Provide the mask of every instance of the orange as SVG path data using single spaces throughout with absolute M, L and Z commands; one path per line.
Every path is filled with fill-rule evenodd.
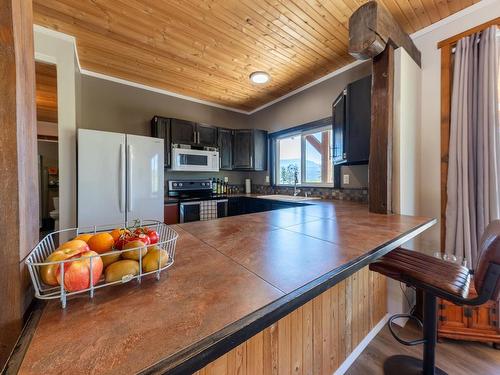
M 88 240 L 94 235 L 92 234 L 81 234 L 79 235 L 73 239 L 76 240 L 81 240 L 86 242 L 90 241 Z
M 91 250 L 100 253 L 104 253 L 112 250 L 114 243 L 114 239 L 110 233 L 104 232 L 106 233 L 99 233 L 94 235 L 88 240 L 88 244 Z

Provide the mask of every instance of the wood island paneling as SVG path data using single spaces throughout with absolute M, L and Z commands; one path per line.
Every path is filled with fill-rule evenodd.
M 123 0 L 117 1 L 95 0 L 33 0 L 35 23 L 76 37 L 79 59 L 84 69 L 167 90 L 243 110 L 252 110 L 354 61 L 347 53 L 348 33 L 348 19 L 355 10 L 367 1 L 336 0 L 320 1 L 294 0 L 230 0 L 218 1 L 196 0 Z M 396 0 L 380 0 L 380 4 L 390 12 L 406 33 L 412 33 L 440 20 L 478 1 L 476 0 L 420 1 Z M 257 69 L 271 73 L 272 81 L 264 86 L 251 85 L 248 75 Z
M 264 330 L 195 373 L 197 375 L 217 375 L 300 374 L 333 374 L 360 342 L 386 314 L 386 278 L 380 274 L 372 272 L 365 267 L 270 326 Z

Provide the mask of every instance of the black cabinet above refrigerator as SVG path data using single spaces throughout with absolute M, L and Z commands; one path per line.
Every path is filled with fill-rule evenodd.
M 337 97 L 332 106 L 333 136 L 333 160 L 335 165 L 344 164 L 359 164 L 368 163 L 369 158 L 370 146 L 371 108 L 371 76 L 368 76 L 348 85 L 344 91 Z

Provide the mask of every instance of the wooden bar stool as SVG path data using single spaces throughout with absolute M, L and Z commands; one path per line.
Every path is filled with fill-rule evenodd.
M 411 341 L 403 340 L 396 335 L 392 327 L 393 320 L 403 316 L 417 319 L 405 314 L 398 314 L 389 319 L 388 325 L 391 332 L 398 342 L 411 346 L 424 343 L 423 361 L 414 357 L 403 355 L 390 356 L 384 363 L 384 374 L 403 374 L 407 375 L 418 374 L 431 375 L 435 374 L 439 375 L 447 373 L 435 367 L 435 352 L 437 333 L 437 321 L 436 298 L 439 297 L 458 304 L 473 305 L 480 305 L 490 300 L 498 300 L 500 296 L 500 219 L 489 224 L 481 239 L 479 249 L 479 260 L 474 276 L 474 283 L 478 296 L 472 299 L 467 299 L 470 279 L 472 272 L 467 268 L 426 255 L 417 252 L 400 249 L 394 250 L 368 266 L 371 270 L 420 289 L 424 292 L 424 322 L 419 322 L 423 327 L 423 339 Z

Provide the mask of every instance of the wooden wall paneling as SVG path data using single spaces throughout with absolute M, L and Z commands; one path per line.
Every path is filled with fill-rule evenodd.
M 313 371 L 313 363 L 314 357 L 313 350 L 313 314 L 312 301 L 310 301 L 302 307 L 303 327 L 303 341 L 302 339 L 303 347 L 302 349 L 304 374 L 311 374 Z
M 296 375 L 304 375 L 303 354 L 303 319 L 304 321 L 303 312 L 303 308 L 301 307 L 289 315 L 291 316 L 290 328 L 290 343 L 291 341 L 290 356 L 291 360 L 290 361 L 291 369 L 290 373 Z
M 0 186 L 0 238 L 7 239 L 0 248 L 0 257 L 2 261 L 2 271 L 0 275 L 0 330 L 0 368 L 2 368 L 20 332 L 25 304 L 30 301 L 26 291 L 28 283 L 22 260 L 36 242 L 38 235 L 38 193 L 38 185 L 36 155 L 35 78 L 31 2 L 19 0 L 3 0 L 0 7 L 0 97 L 2 98 L 0 114 L 0 138 L 2 182 Z
M 373 327 L 370 322 L 378 323 L 386 315 L 386 291 L 385 276 L 370 272 L 366 266 L 365 268 L 329 289 L 234 349 L 225 354 L 196 373 L 197 375 L 220 374 L 245 374 L 249 375 L 272 374 L 333 374 L 352 351 Z M 352 299 L 352 306 L 359 306 L 356 318 L 345 311 L 345 305 Z M 347 342 L 346 337 L 353 337 L 352 341 Z M 351 289 L 358 292 L 352 294 Z M 367 301 L 377 301 L 372 304 Z
M 347 0 L 321 2 L 304 0 L 285 1 L 253 0 L 231 0 L 216 2 L 202 0 L 166 2 L 149 0 L 91 1 L 67 0 L 34 0 L 35 23 L 76 37 L 81 66 L 85 69 L 163 89 L 243 110 L 252 110 L 350 63 L 353 59 L 347 54 L 348 34 L 348 19 L 362 2 Z M 453 0 L 434 2 L 427 0 L 413 2 L 406 0 L 380 0 L 385 12 L 395 18 L 405 33 L 412 33 L 457 11 L 479 0 Z M 254 70 L 267 70 L 273 78 L 267 86 L 256 86 L 249 83 L 248 76 Z

